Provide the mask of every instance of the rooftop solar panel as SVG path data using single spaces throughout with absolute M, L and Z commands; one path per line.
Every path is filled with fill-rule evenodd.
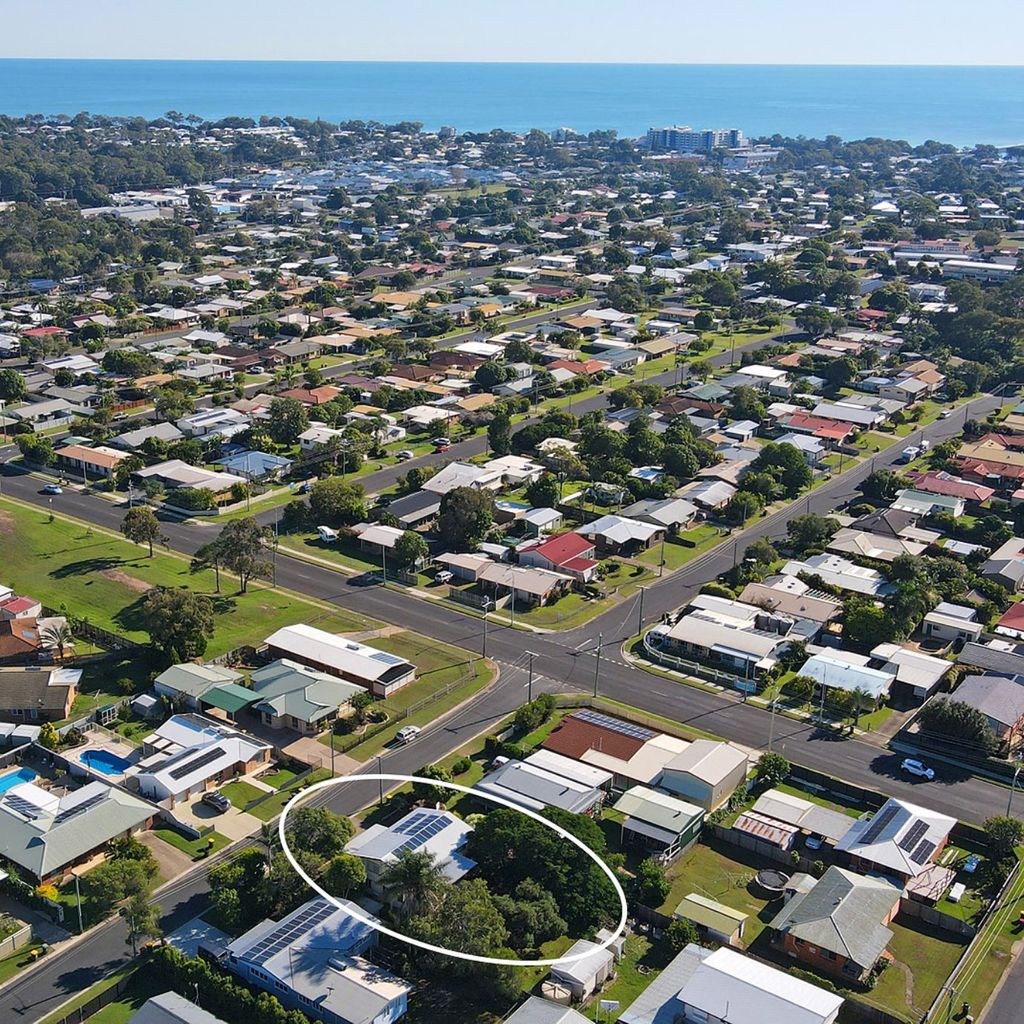
M 868 827 L 860 837 L 860 843 L 869 844 L 875 841 L 900 811 L 900 806 L 893 804 L 885 807 L 875 815 Z
M 64 810 L 60 811 L 53 821 L 53 825 L 58 825 L 102 802 L 106 799 L 106 792 L 92 796 L 78 804 Z
M 386 652 L 378 651 L 371 655 L 372 660 L 377 660 L 386 664 L 393 665 L 404 664 L 406 659 Z
M 5 798 L 8 805 L 14 810 L 33 820 L 37 819 L 43 813 L 41 808 L 32 802 L 17 794 L 11 793 L 7 793 Z
M 936 848 L 936 844 L 929 840 L 922 840 L 912 855 L 911 859 L 917 864 L 922 865 L 928 861 Z
M 417 849 L 426 843 L 429 839 L 443 831 L 449 822 L 445 816 L 438 814 L 424 813 L 416 815 L 396 830 L 400 834 L 408 836 L 406 840 L 394 849 L 393 853 L 397 854 Z
M 264 938 L 245 954 L 245 959 L 261 965 L 306 934 L 333 914 L 336 908 L 329 902 L 320 900 L 310 906 L 295 918 L 282 923 L 279 927 Z
M 610 730 L 645 742 L 654 738 L 657 734 L 653 731 L 641 726 L 614 718 L 591 710 L 586 709 L 575 712 L 572 717 L 592 725 Z
M 928 831 L 928 823 L 918 820 L 913 823 L 899 842 L 898 847 L 905 852 L 909 852 L 913 850 Z
M 223 748 L 217 746 L 212 749 L 206 751 L 197 757 L 170 770 L 170 777 L 177 781 L 216 760 L 224 754 Z

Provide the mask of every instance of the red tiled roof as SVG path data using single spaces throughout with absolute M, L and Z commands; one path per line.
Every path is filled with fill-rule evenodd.
M 530 549 L 541 555 L 555 565 L 562 565 L 574 558 L 585 557 L 585 553 L 593 551 L 594 547 L 594 542 L 571 531 L 551 538 Z
M 955 460 L 958 467 L 962 472 L 981 477 L 988 477 L 992 476 L 1008 480 L 1019 480 L 1024 479 L 1024 466 L 1014 466 L 996 462 L 972 458 L 960 457 Z
M 1024 603 L 1017 602 L 1011 605 L 1005 614 L 1003 614 L 996 624 L 996 627 L 1004 627 L 1011 630 L 1024 632 Z
M 816 436 L 837 439 L 841 439 L 850 433 L 852 429 L 851 425 L 825 417 L 818 417 L 804 413 L 796 413 L 781 421 L 783 425 L 792 430 L 798 430 L 811 433 Z
M 988 500 L 995 494 L 994 489 L 958 478 L 944 471 L 938 472 L 929 472 L 911 471 L 906 474 L 918 490 L 939 495 L 950 496 L 981 502 Z
M 590 750 L 595 749 L 610 756 L 624 760 L 629 760 L 644 746 L 644 740 L 580 720 L 573 715 L 565 716 L 559 725 L 554 728 L 543 744 L 544 748 L 571 758 L 578 759 Z
M 584 573 L 590 569 L 595 567 L 599 564 L 596 560 L 583 557 L 574 557 L 562 562 L 558 564 L 560 568 L 574 572 L 580 573 Z

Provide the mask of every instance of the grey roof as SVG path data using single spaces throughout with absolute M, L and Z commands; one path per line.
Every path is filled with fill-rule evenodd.
M 810 891 L 795 895 L 773 920 L 770 927 L 847 958 L 865 969 L 869 969 L 884 952 L 894 934 L 880 922 L 888 918 L 901 896 L 901 888 L 882 879 L 864 876 L 834 866 L 829 868 Z
M 171 666 L 154 679 L 154 683 L 158 683 L 173 691 L 198 698 L 214 687 L 222 684 L 237 682 L 242 679 L 242 675 L 235 671 L 215 664 L 205 665 L 184 663 Z
M 588 1019 L 575 1010 L 536 996 L 530 996 L 514 1013 L 505 1020 L 504 1024 L 590 1024 Z
M 128 1024 L 223 1024 L 222 1020 L 172 991 L 169 991 L 150 998 L 129 1020 Z
M 392 863 L 407 851 L 429 853 L 442 868 L 450 881 L 456 881 L 476 866 L 476 862 L 460 853 L 473 829 L 451 812 L 426 809 L 415 809 L 390 826 L 372 825 L 351 840 L 346 846 L 345 851 L 366 860 Z
M 33 709 L 38 712 L 58 713 L 58 717 L 64 717 L 69 688 L 79 685 L 82 670 L 27 667 L 29 668 L 0 668 L 0 707 L 7 709 Z
M 994 721 L 1009 727 L 1014 725 L 1024 717 L 1024 676 L 1013 676 L 993 674 L 967 676 L 952 695 L 951 699 L 970 705 Z
M 415 523 L 434 514 L 440 509 L 441 495 L 429 491 L 421 490 L 392 501 L 387 507 L 387 512 L 403 523 Z
M 556 807 L 575 813 L 585 812 L 600 802 L 602 794 L 599 789 L 564 777 L 537 766 L 518 761 L 509 761 L 480 780 L 473 788 L 494 794 L 507 800 L 521 804 L 533 810 L 541 810 L 546 807 Z
M 697 506 L 690 502 L 680 498 L 668 498 L 664 499 L 642 499 L 621 510 L 622 516 L 663 526 L 671 526 L 683 524 L 690 521 L 697 513 Z
M 700 964 L 712 951 L 692 944 L 684 948 L 655 978 L 633 1003 L 619 1013 L 618 1024 L 675 1024 L 680 1019 L 682 1007 L 677 998 L 680 991 L 695 972 Z
M 253 710 L 267 712 L 277 717 L 291 716 L 301 721 L 313 723 L 336 714 L 340 707 L 349 703 L 354 695 L 365 691 L 364 687 L 315 670 L 287 659 L 279 659 L 253 673 L 251 679 L 253 688 L 261 699 Z
M 971 642 L 965 644 L 957 660 L 962 664 L 992 672 L 1008 675 L 1024 674 L 1024 646 L 1007 643 L 1005 647 Z
M 0 855 L 18 864 L 38 878 L 43 878 L 99 848 L 116 836 L 138 829 L 156 813 L 156 808 L 139 798 L 97 780 L 60 798 L 32 783 L 15 785 L 0 797 Z

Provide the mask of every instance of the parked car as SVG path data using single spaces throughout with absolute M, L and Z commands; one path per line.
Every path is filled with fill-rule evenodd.
M 402 744 L 406 744 L 412 741 L 421 731 L 421 727 L 413 725 L 400 728 L 396 734 L 396 740 Z
M 805 845 L 808 849 L 816 851 L 822 848 L 823 844 L 823 837 L 813 834 L 811 834 L 806 837 L 804 841 Z
M 436 582 L 440 584 L 446 584 L 451 582 L 454 578 L 453 573 L 447 570 L 442 570 L 435 575 Z
M 212 791 L 204 794 L 201 799 L 202 803 L 216 810 L 220 813 L 226 813 L 232 806 L 230 799 L 218 792 Z
M 415 458 L 415 452 L 409 449 L 404 449 L 396 452 L 396 458 L 400 461 L 406 461 Z
M 55 483 L 48 483 L 42 489 L 42 493 L 48 495 L 60 495 L 64 493 L 62 487 Z
M 927 766 L 919 760 L 910 758 L 905 758 L 901 765 L 901 770 L 906 773 L 919 778 L 923 778 L 929 781 L 933 780 L 935 775 L 934 769 Z
M 947 419 L 952 415 L 953 411 L 952 409 L 943 409 L 939 414 L 939 419 Z
M 446 437 L 436 437 L 431 440 L 431 444 L 436 448 L 444 448 L 446 449 L 450 447 L 451 443 L 450 439 Z

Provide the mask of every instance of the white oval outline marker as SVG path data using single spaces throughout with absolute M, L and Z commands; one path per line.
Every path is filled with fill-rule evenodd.
M 458 784 L 415 776 L 386 774 L 357 774 L 320 781 L 295 794 L 284 807 L 279 820 L 278 835 L 285 856 L 300 877 L 318 894 L 359 921 L 390 937 L 430 952 L 483 964 L 520 967 L 553 966 L 580 961 L 601 950 L 607 949 L 624 933 L 628 912 L 626 897 L 623 888 L 609 867 L 582 841 L 560 826 L 535 812 L 517 805 L 503 798 Z M 295 804 L 318 790 L 353 781 L 392 781 L 402 783 L 418 783 L 452 789 L 496 803 L 519 812 L 545 825 L 586 853 L 602 870 L 612 883 L 621 905 L 619 921 L 613 933 L 593 949 L 572 955 L 545 959 L 523 960 L 499 958 L 449 950 L 402 934 L 367 916 L 354 904 L 342 905 L 341 900 L 324 891 L 298 864 L 287 843 L 285 825 L 287 817 Z

